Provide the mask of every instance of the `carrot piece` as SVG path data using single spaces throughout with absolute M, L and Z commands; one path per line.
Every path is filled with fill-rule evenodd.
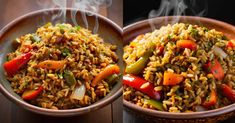
M 95 77 L 92 82 L 91 85 L 94 87 L 101 81 L 105 78 L 113 74 L 119 74 L 120 73 L 120 69 L 119 66 L 115 65 L 108 65 L 107 67 L 96 76 Z
M 176 46 L 182 48 L 187 48 L 192 50 L 196 50 L 197 49 L 197 45 L 194 41 L 188 40 L 180 40 L 176 42 Z
M 168 71 L 164 72 L 164 76 L 163 85 L 176 85 L 183 81 L 183 76 L 182 75 L 170 72 L 166 72 Z
M 227 48 L 232 47 L 230 48 L 235 48 L 235 40 L 230 40 L 229 42 L 228 40 L 227 47 Z
M 215 90 L 212 90 L 209 96 L 208 100 L 206 100 L 203 104 L 203 105 L 205 108 L 209 108 L 210 106 L 214 106 L 217 102 L 217 95 Z
M 25 100 L 31 100 L 37 97 L 43 90 L 43 86 L 41 86 L 36 90 L 28 90 L 24 91 L 23 95 L 22 93 L 22 98 Z
M 53 70 L 60 69 L 65 65 L 65 61 L 58 61 L 50 60 L 46 60 L 41 62 L 37 65 L 37 67 L 42 68 L 44 68 Z

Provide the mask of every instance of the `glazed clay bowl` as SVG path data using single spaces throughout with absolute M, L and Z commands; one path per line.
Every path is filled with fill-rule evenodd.
M 235 104 L 233 104 L 220 108 L 212 110 L 199 112 L 185 113 L 173 113 L 165 112 L 143 108 L 127 101 L 123 100 L 124 105 L 124 109 L 129 112 L 135 116 L 139 117 L 156 122 L 180 122 L 178 123 L 187 122 L 216 122 L 224 120 L 234 115 L 235 113 Z M 162 17 L 154 18 L 150 20 L 146 20 L 135 23 L 124 28 L 124 35 L 123 33 L 124 39 L 124 46 L 128 44 L 131 41 L 137 36 L 140 34 L 144 34 L 152 31 L 151 27 L 149 23 L 150 22 L 158 29 L 162 26 L 175 23 L 175 19 L 179 22 L 192 24 L 196 24 L 202 26 L 204 26 L 210 29 L 215 29 L 222 32 L 230 39 L 235 39 L 235 27 L 229 24 L 219 21 L 207 18 L 200 17 L 182 16 L 165 16 L 167 17 Z
M 65 19 L 61 14 L 61 9 L 47 9 L 33 12 L 16 19 L 7 25 L 1 30 L 0 35 L 0 89 L 3 94 L 10 100 L 20 106 L 28 110 L 41 114 L 55 116 L 69 116 L 78 115 L 90 112 L 101 108 L 109 104 L 116 99 L 121 96 L 122 90 L 122 85 L 120 81 L 113 87 L 111 91 L 107 96 L 100 100 L 89 106 L 75 109 L 61 110 L 57 110 L 47 109 L 35 106 L 28 103 L 23 100 L 20 96 L 13 92 L 13 90 L 10 85 L 10 84 L 6 79 L 6 77 L 4 73 L 3 64 L 6 60 L 6 54 L 13 51 L 12 45 L 12 41 L 17 37 L 29 33 L 35 32 L 37 28 L 51 21 L 54 24 L 59 22 L 62 23 L 64 19 L 66 23 L 75 24 L 72 22 L 76 21 L 81 27 L 86 27 L 88 23 L 89 30 L 98 29 L 97 34 L 104 39 L 104 41 L 114 44 L 118 46 L 117 54 L 120 58 L 118 63 L 122 70 L 122 46 L 122 29 L 110 20 L 100 15 L 89 12 L 84 12 L 73 9 L 63 9 L 67 13 Z M 76 20 L 72 20 L 72 13 L 76 18 Z M 95 23 L 96 25 L 98 21 L 99 26 L 96 29 Z M 87 22 L 83 21 L 87 19 Z

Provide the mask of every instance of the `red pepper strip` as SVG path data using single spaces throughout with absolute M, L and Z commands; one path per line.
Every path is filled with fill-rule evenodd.
M 228 99 L 234 103 L 235 103 L 235 90 L 232 89 L 232 88 L 225 84 L 222 84 L 221 87 L 223 95 L 227 97 Z
M 11 60 L 4 63 L 3 65 L 5 70 L 9 76 L 11 76 L 15 74 L 19 69 L 29 61 L 31 56 L 32 56 L 32 53 L 28 52 L 29 53 L 22 54 L 22 55 L 15 58 Z
M 24 91 L 23 95 L 22 93 L 22 98 L 25 100 L 31 100 L 37 97 L 43 90 L 43 86 L 41 86 L 36 90 L 28 90 Z
M 203 105 L 205 108 L 208 108 L 215 105 L 217 102 L 217 95 L 215 90 L 211 91 L 211 92 L 209 96 L 209 99 L 204 102 Z
M 222 67 L 219 62 L 215 59 L 214 62 L 215 63 L 209 62 L 206 64 L 205 65 L 206 68 L 208 72 L 213 74 L 213 75 L 216 79 L 221 80 L 224 78 L 224 72 Z
M 133 87 L 133 88 L 138 90 L 152 98 L 158 100 L 160 100 L 160 92 L 154 90 L 154 85 L 151 83 L 139 77 L 133 75 L 127 74 L 128 75 L 124 75 L 123 78 L 123 83 L 129 86 Z
M 95 77 L 92 82 L 91 84 L 93 88 L 94 87 L 105 78 L 111 75 L 115 74 L 119 74 L 120 73 L 120 69 L 119 66 L 115 65 L 110 65 L 108 66 L 96 76 Z
M 230 40 L 229 42 L 228 40 L 227 47 L 227 48 L 232 47 L 230 48 L 235 48 L 235 41 L 234 40 Z
M 159 55 L 163 54 L 164 48 L 163 46 L 159 45 L 157 46 L 156 47 L 156 51 L 158 55 Z

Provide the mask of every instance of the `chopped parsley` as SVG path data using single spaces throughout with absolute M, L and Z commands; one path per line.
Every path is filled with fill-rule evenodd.
M 81 28 L 79 25 L 75 27 L 77 29 L 75 30 L 80 30 Z
M 191 28 L 190 33 L 193 37 L 197 37 L 199 34 L 197 29 L 192 29 Z
M 62 51 L 62 55 L 66 57 L 66 56 L 70 55 L 70 50 L 68 48 L 64 48 Z

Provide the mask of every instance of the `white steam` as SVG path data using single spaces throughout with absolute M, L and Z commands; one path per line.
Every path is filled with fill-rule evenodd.
M 68 6 L 67 0 L 37 0 L 37 2 L 41 7 L 45 9 L 48 8 L 63 8 L 61 11 L 59 14 L 55 15 L 52 16 L 52 22 L 58 23 L 59 22 L 66 22 L 66 11 L 64 8 L 67 8 L 66 7 L 78 9 L 82 11 L 91 11 L 89 12 L 85 12 L 81 12 L 83 23 L 84 21 L 85 28 L 89 28 L 89 24 L 87 20 L 87 16 L 95 16 L 96 20 L 95 22 L 95 26 L 93 28 L 93 33 L 97 33 L 99 25 L 98 21 L 98 17 L 94 15 L 91 13 L 90 12 L 96 13 L 99 13 L 101 7 L 105 7 L 107 8 L 111 6 L 112 2 L 112 0 L 71 0 L 71 6 Z M 71 18 L 74 25 L 80 25 L 77 23 L 76 16 L 78 11 L 75 11 L 71 12 Z M 47 14 L 49 13 L 44 13 Z
M 153 31 L 154 29 L 155 31 L 155 24 L 158 24 L 151 19 L 152 18 L 163 16 L 167 16 L 172 15 L 177 17 L 170 23 L 172 24 L 177 23 L 179 21 L 179 17 L 176 16 L 179 16 L 186 15 L 186 9 L 190 10 L 193 14 L 193 15 L 197 16 L 201 16 L 205 15 L 205 14 L 207 10 L 207 6 L 206 5 L 204 9 L 203 7 L 203 10 L 197 13 L 198 12 L 195 12 L 193 7 L 197 6 L 196 5 L 196 0 L 189 0 L 189 3 L 186 3 L 185 0 L 161 0 L 160 6 L 158 10 L 151 10 L 148 17 L 149 19 L 149 23 Z M 163 20 L 160 22 L 157 23 L 162 23 L 164 21 L 169 21 L 167 20 Z

